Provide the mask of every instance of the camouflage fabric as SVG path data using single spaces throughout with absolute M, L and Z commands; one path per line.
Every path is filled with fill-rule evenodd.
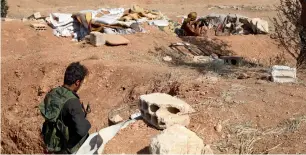
M 64 125 L 64 124 L 61 117 L 61 111 L 64 105 L 69 99 L 76 98 L 76 97 L 72 92 L 67 89 L 63 87 L 57 87 L 49 92 L 46 96 L 44 100 L 40 103 L 39 108 L 42 115 L 45 119 L 45 121 L 43 125 L 42 132 L 43 140 L 46 146 L 46 150 L 49 152 L 59 152 L 64 150 L 65 149 L 65 144 L 69 139 L 69 134 L 68 127 Z

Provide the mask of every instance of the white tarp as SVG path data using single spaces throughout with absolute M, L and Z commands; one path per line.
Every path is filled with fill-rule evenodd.
M 59 37 L 59 36 L 66 37 L 72 36 L 72 35 L 74 31 L 73 23 L 74 21 L 72 17 L 71 18 L 72 14 L 56 13 L 51 13 L 49 18 L 47 19 L 50 23 L 53 28 L 53 34 Z
M 137 120 L 135 119 L 131 119 L 109 127 L 102 129 L 98 132 L 91 134 L 76 153 L 74 154 L 86 154 L 90 155 L 97 154 L 102 154 L 105 146 L 107 142 L 111 140 L 120 130 L 126 127 L 131 123 L 133 123 Z
M 160 26 L 164 27 L 169 25 L 169 24 L 168 20 L 153 20 L 148 22 L 150 23 L 148 24 L 153 25 Z

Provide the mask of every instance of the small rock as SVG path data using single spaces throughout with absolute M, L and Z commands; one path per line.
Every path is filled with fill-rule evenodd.
M 193 58 L 193 62 L 198 63 L 207 63 L 212 61 L 212 58 L 209 56 L 194 56 Z
M 259 80 L 254 83 L 256 84 L 266 84 L 268 82 L 264 80 Z
M 222 125 L 219 123 L 214 127 L 217 132 L 221 132 L 222 130 Z
M 45 92 L 40 86 L 37 91 L 38 93 L 37 94 L 38 96 L 42 96 Z
M 111 118 L 110 117 L 110 121 L 114 124 L 117 124 L 122 121 L 123 121 L 122 116 L 121 118 L 118 114 L 116 115 Z
M 163 56 L 163 60 L 167 62 L 173 61 L 171 60 L 173 59 L 169 56 L 165 56 L 164 58 Z
M 239 79 L 245 79 L 249 78 L 248 74 L 244 73 L 243 73 L 239 75 L 238 78 Z
M 210 149 L 210 145 L 206 145 L 203 149 L 203 154 L 213 154 L 213 152 L 211 148 Z
M 3 18 L 2 21 L 9 22 L 13 21 L 15 19 L 7 18 Z
M 33 14 L 34 18 L 36 19 L 41 18 L 41 16 L 40 12 L 37 12 Z
M 206 95 L 208 93 L 206 92 L 200 92 L 200 95 Z
M 210 55 L 212 57 L 210 58 L 217 59 L 219 58 L 217 54 L 214 53 Z

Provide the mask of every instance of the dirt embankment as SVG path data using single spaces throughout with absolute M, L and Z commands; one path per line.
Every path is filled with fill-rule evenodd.
M 125 36 L 132 42 L 128 46 L 96 48 L 86 44 L 72 42 L 68 39 L 53 36 L 51 30 L 38 33 L 31 29 L 27 23 L 17 22 L 3 22 L 2 26 L 1 89 L 2 94 L 1 133 L 1 153 L 42 153 L 42 142 L 39 135 L 40 127 L 43 121 L 37 107 L 48 90 L 62 84 L 65 67 L 73 61 L 80 61 L 88 67 L 91 73 L 87 82 L 79 93 L 85 104 L 90 103 L 93 111 L 88 117 L 92 125 L 91 133 L 106 126 L 108 112 L 117 106 L 136 103 L 139 95 L 154 92 L 162 92 L 177 96 L 192 105 L 199 112 L 192 116 L 191 123 L 188 127 L 199 135 L 206 144 L 211 144 L 214 153 L 305 153 L 306 134 L 305 117 L 306 113 L 305 104 L 305 87 L 303 83 L 293 84 L 279 84 L 258 80 L 265 72 L 260 68 L 222 68 L 208 68 L 207 66 L 184 63 L 167 63 L 162 61 L 162 57 L 172 52 L 168 47 L 171 43 L 185 41 L 184 39 L 174 37 L 154 28 L 149 28 L 150 34 L 139 34 Z M 243 56 L 250 60 L 256 59 L 260 63 L 269 65 L 270 59 L 282 52 L 268 36 L 250 36 L 210 37 L 227 43 L 227 49 L 238 55 Z M 106 146 L 105 153 L 146 153 L 150 138 L 160 132 L 140 121 L 123 130 Z M 49 2 L 29 3 L 12 1 L 11 15 L 15 14 L 26 12 L 33 12 L 24 6 L 33 4 L 32 10 L 39 11 L 39 8 L 54 6 L 68 6 L 66 1 L 57 3 Z M 176 7 L 177 1 L 171 1 L 164 6 L 171 6 L 168 10 L 161 4 L 148 0 L 149 5 L 177 14 L 180 10 Z M 204 40 L 191 40 L 193 45 L 210 50 L 217 48 L 216 44 L 201 44 Z M 228 5 L 232 4 L 239 5 L 244 1 L 237 0 L 230 2 L 215 1 L 213 4 Z M 214 127 L 218 122 L 222 123 L 223 129 L 221 133 L 215 132 Z M 236 78 L 242 73 L 247 73 L 252 78 L 240 80 Z M 193 5 L 185 5 L 181 13 L 184 14 L 190 11 Z M 266 12 L 250 12 L 246 13 L 254 16 L 263 14 Z M 262 1 L 263 5 L 271 2 Z M 205 3 L 205 7 L 212 4 Z M 94 4 L 92 0 L 88 5 Z M 220 10 L 224 12 L 229 10 Z M 76 3 L 84 3 L 80 1 Z

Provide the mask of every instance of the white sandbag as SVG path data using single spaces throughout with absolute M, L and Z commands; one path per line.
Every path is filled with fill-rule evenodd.
M 107 11 L 111 13 L 109 14 L 122 14 L 122 16 L 125 10 L 124 8 L 102 8 L 98 10 L 101 11 Z
M 50 20 L 51 24 L 55 27 L 63 26 L 73 22 L 72 14 L 55 13 L 54 13 L 51 13 L 50 16 Z
M 148 24 L 153 25 L 160 26 L 164 27 L 169 25 L 169 24 L 168 20 L 153 20 L 148 22 L 150 23 Z
M 251 19 L 250 19 L 249 23 L 250 23 L 254 32 L 257 32 L 265 34 L 269 33 L 269 27 L 268 22 L 259 18 L 253 18 Z
M 128 120 L 112 126 L 102 129 L 98 132 L 91 134 L 87 139 L 76 153 L 77 154 L 86 154 L 90 155 L 95 154 L 102 154 L 104 150 L 104 148 L 107 142 L 111 140 L 120 130 L 126 127 L 131 123 L 135 122 L 137 120 L 133 119 L 132 120 Z
M 58 36 L 67 37 L 72 36 L 72 34 L 74 31 L 73 23 L 68 23 L 67 25 L 56 27 L 57 28 L 53 29 L 53 33 L 54 35 L 60 37 Z
M 96 22 L 104 24 L 113 25 L 111 24 L 116 24 L 118 23 L 118 19 L 122 16 L 120 15 L 115 15 L 107 14 L 109 15 L 105 15 L 101 17 L 97 17 L 93 18 L 93 21 Z

